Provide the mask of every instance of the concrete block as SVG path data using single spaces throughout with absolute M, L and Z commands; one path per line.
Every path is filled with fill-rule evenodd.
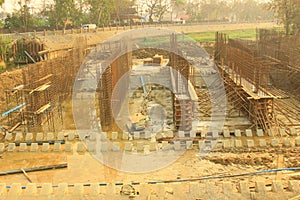
M 199 149 L 203 149 L 204 145 L 204 141 L 200 141 L 199 139 L 198 143 L 198 147 Z
M 96 143 L 94 142 L 88 142 L 86 146 L 87 146 L 87 151 L 90 152 L 95 152 L 96 148 Z
M 285 129 L 280 128 L 279 130 L 279 134 L 282 136 L 286 135 Z
M 292 127 L 292 128 L 289 129 L 290 135 L 292 136 L 296 136 L 297 134 L 296 129 Z
M 112 138 L 111 136 L 112 140 L 117 140 L 118 138 L 118 132 L 112 132 Z
M 115 194 L 115 185 L 111 183 L 108 183 L 106 186 L 106 190 L 105 194 L 106 198 L 108 196 L 110 196 Z
M 251 129 L 247 129 L 246 128 L 245 133 L 247 137 L 252 137 L 253 136 L 252 131 Z
M 156 183 L 158 184 L 153 185 L 155 189 L 156 196 L 161 197 L 165 196 L 165 185 L 161 183 Z
M 30 150 L 32 152 L 37 152 L 38 150 L 38 143 L 31 143 Z
M 230 138 L 230 134 L 229 129 L 224 129 L 223 132 L 223 136 L 226 138 Z
M 259 139 L 259 146 L 262 147 L 266 147 L 267 143 L 266 145 L 266 140 L 264 139 Z
M 173 138 L 174 136 L 174 135 L 173 131 L 166 131 L 165 134 L 166 137 L 169 138 Z
M 41 191 L 40 189 L 40 194 L 43 195 L 49 195 L 53 193 L 53 188 L 51 183 L 43 183 L 42 186 Z
M 144 145 L 144 150 L 143 150 L 145 155 L 151 154 L 150 153 L 150 145 Z
M 4 143 L 0 143 L 0 153 L 3 153 L 5 148 L 5 147 Z
M 89 193 L 89 195 L 94 196 L 98 196 L 100 193 L 100 188 L 98 183 L 91 183 Z
M 100 151 L 105 152 L 109 150 L 109 143 L 107 142 L 101 142 L 100 145 Z
M 282 142 L 283 142 L 283 146 L 286 147 L 291 147 L 292 145 L 292 143 L 290 139 L 286 138 L 284 138 Z
M 132 151 L 132 146 L 133 146 L 132 142 L 125 142 L 124 146 L 124 150 L 127 151 Z
M 9 152 L 13 152 L 16 148 L 16 147 L 15 143 L 9 143 L 8 146 L 7 151 Z
M 77 146 L 76 151 L 79 152 L 84 152 L 85 151 L 85 147 L 83 143 L 79 142 L 81 143 L 77 143 Z
M 267 134 L 269 137 L 273 137 L 274 136 L 273 131 L 275 129 L 267 129 Z
M 44 135 L 43 133 L 37 133 L 36 136 L 36 141 L 43 141 Z
M 65 152 L 72 152 L 73 148 L 72 150 L 73 146 L 71 143 L 66 143 L 65 146 Z
M 157 149 L 157 143 L 155 142 L 150 142 L 150 151 L 156 151 Z
M 17 134 L 16 132 L 15 141 L 18 142 L 19 142 L 23 140 L 23 133 L 22 132 L 18 132 Z
M 249 185 L 248 181 L 240 181 L 238 187 L 238 189 L 239 193 L 244 194 L 249 194 L 250 192 Z
M 81 196 L 83 193 L 83 184 L 79 183 L 75 183 L 77 184 L 74 184 L 73 193 L 72 194 L 76 196 Z
M 161 149 L 164 150 L 169 150 L 169 145 L 168 141 L 162 141 L 161 145 Z
M 254 147 L 254 140 L 247 140 L 247 147 L 250 148 Z
M 180 141 L 174 141 L 174 150 L 177 151 L 181 150 L 181 145 Z
M 272 185 L 272 190 L 271 188 L 272 192 L 277 192 L 275 193 L 279 192 L 282 192 L 283 190 L 282 182 L 278 180 L 273 180 Z
M 24 194 L 28 195 L 32 195 L 37 194 L 37 187 L 36 183 L 28 183 L 25 190 L 24 189 Z
M 241 140 L 235 140 L 235 147 L 238 148 L 242 148 L 243 147 L 242 142 Z
M 151 132 L 147 131 L 145 133 L 145 139 L 150 139 L 151 137 Z
M 101 135 L 101 139 L 102 141 L 106 141 L 107 139 L 107 133 L 106 132 L 102 132 Z
M 256 131 L 256 135 L 259 137 L 263 137 L 264 136 L 263 129 L 257 129 Z
M 27 151 L 27 144 L 25 143 L 20 143 L 19 150 L 19 152 L 22 152 Z
M 279 146 L 279 142 L 278 139 L 271 139 L 271 146 L 274 147 L 278 147 Z
M 69 141 L 73 141 L 75 138 L 75 131 L 71 131 L 69 132 L 68 133 L 68 139 Z
M 190 136 L 191 138 L 195 138 L 196 136 L 196 132 L 194 131 L 190 131 Z
M 256 192 L 262 194 L 263 196 L 266 192 L 265 182 L 263 181 L 256 181 L 255 184 L 255 190 Z
M 60 152 L 61 150 L 61 143 L 54 143 L 53 150 L 55 152 Z
M 193 141 L 186 141 L 186 149 L 192 149 L 193 145 Z
M 25 141 L 29 142 L 27 141 L 33 141 L 33 133 L 29 132 L 30 133 L 26 133 L 25 140 Z
M 207 134 L 206 132 L 202 131 L 201 131 L 200 135 L 201 133 L 201 138 L 205 138 Z
M 127 132 L 123 132 L 122 135 L 122 139 L 124 140 L 128 140 L 129 138 L 129 133 Z
M 288 190 L 294 193 L 299 193 L 300 191 L 300 182 L 297 180 L 289 180 L 288 183 Z
M 6 195 L 7 192 L 6 185 L 5 183 L 0 183 L 0 196 L 5 195 Z
M 55 138 L 54 133 L 50 132 L 46 134 L 48 135 L 46 137 L 48 142 L 50 140 L 55 140 Z
M 134 139 L 140 139 L 140 132 L 134 132 Z
M 225 196 L 229 196 L 233 193 L 233 189 L 232 184 L 231 182 L 226 181 L 222 183 L 222 192 Z
M 185 132 L 183 131 L 178 131 L 178 137 L 180 138 L 184 138 L 185 136 Z
M 144 149 L 144 142 L 140 141 L 138 142 L 137 143 L 137 148 L 136 146 L 137 151 L 143 151 Z
M 184 192 L 182 190 L 183 186 L 184 187 L 183 183 L 178 182 L 177 184 L 176 182 L 172 184 L 169 185 L 172 187 L 169 193 L 173 193 L 173 196 L 177 198 L 175 199 L 185 199 L 185 197 L 186 197 Z
M 297 137 L 295 140 L 295 144 L 296 146 L 300 146 L 300 137 Z
M 64 134 L 63 132 L 59 132 L 57 135 L 57 140 L 64 140 L 65 139 Z
M 189 182 L 189 193 L 191 197 L 191 199 L 200 199 L 199 183 L 197 182 Z
M 42 152 L 48 152 L 50 147 L 49 143 L 43 143 L 42 146 Z
M 9 190 L 8 194 L 13 195 L 19 195 L 23 192 L 22 191 L 21 183 L 13 183 L 12 182 L 11 187 Z
M 56 195 L 63 196 L 68 193 L 68 184 L 66 183 L 58 183 L 58 187 L 56 191 Z
M 230 141 L 228 140 L 223 140 L 222 143 L 224 145 L 222 145 L 224 149 L 228 149 L 231 148 Z
M 213 130 L 212 133 L 212 137 L 214 138 L 218 138 L 219 136 L 219 132 L 217 130 Z
M 140 183 L 139 188 L 139 192 L 140 196 L 145 196 L 146 197 L 148 195 L 149 191 L 149 184 L 145 183 Z
M 11 141 L 13 138 L 13 134 L 8 132 L 7 134 L 6 132 L 5 139 L 7 141 Z
M 241 137 L 241 133 L 240 129 L 235 129 L 234 133 L 235 137 Z
M 113 142 L 112 145 L 112 150 L 113 152 L 117 152 L 120 151 L 120 143 L 118 142 Z

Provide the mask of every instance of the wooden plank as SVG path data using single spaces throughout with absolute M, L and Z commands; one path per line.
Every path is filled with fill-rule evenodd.
M 277 167 L 278 168 L 283 168 L 284 166 L 284 158 L 282 154 L 280 154 L 279 156 L 278 154 Z M 282 178 L 282 171 L 278 171 L 276 174 L 276 180 L 281 180 Z
M 38 114 L 42 113 L 47 110 L 47 109 L 51 107 L 50 103 L 49 103 L 45 105 L 40 108 L 35 112 L 34 113 L 34 114 Z

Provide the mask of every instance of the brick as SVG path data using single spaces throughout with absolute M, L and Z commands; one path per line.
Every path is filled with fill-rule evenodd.
M 242 142 L 241 140 L 235 140 L 235 147 L 238 148 L 242 148 L 243 147 Z
M 279 142 L 278 139 L 272 139 L 271 142 L 271 146 L 274 147 L 278 147 L 279 146 Z
M 117 152 L 120 151 L 120 143 L 118 142 L 113 142 L 112 145 L 112 150 L 113 152 Z
M 224 129 L 223 132 L 223 136 L 226 138 L 230 138 L 230 134 L 229 129 Z
M 230 142 L 229 140 L 223 140 L 222 143 L 224 145 L 222 145 L 224 149 L 227 149 L 231 147 Z
M 9 152 L 13 152 L 16 148 L 16 147 L 15 143 L 9 143 L 8 146 L 7 151 Z
M 259 139 L 259 146 L 262 147 L 266 147 L 267 146 L 266 141 L 265 139 Z
M 190 131 L 190 136 L 191 138 L 195 138 L 196 136 L 196 132 L 194 131 Z
M 186 141 L 186 149 L 192 149 L 193 147 L 193 141 Z
M 43 141 L 44 135 L 43 133 L 37 133 L 36 136 L 36 141 Z
M 61 150 L 61 143 L 54 143 L 53 150 L 55 152 L 60 152 Z
M 118 138 L 118 132 L 112 132 L 112 140 L 117 140 Z
M 49 143 L 43 143 L 42 146 L 42 152 L 48 152 L 50 147 Z
M 31 143 L 30 150 L 32 152 L 37 152 L 38 150 L 38 143 Z
M 46 136 L 47 141 L 52 140 L 56 139 L 55 138 L 54 133 L 50 132 L 51 133 L 47 133 L 47 138 Z
M 247 137 L 252 137 L 253 136 L 252 131 L 251 129 L 247 129 L 246 128 L 245 133 Z
M 21 152 L 27 151 L 27 144 L 25 143 L 20 143 L 19 150 Z
M 263 137 L 264 135 L 263 130 L 261 129 L 257 129 L 256 131 L 256 135 L 259 137 Z
M 254 147 L 254 140 L 247 140 L 247 147 L 250 148 Z
M 169 150 L 170 147 L 168 141 L 162 141 L 161 146 L 162 144 L 162 150 Z
M 26 133 L 25 140 L 25 141 L 29 142 L 27 141 L 33 141 L 33 133 L 29 132 L 30 133 Z
M 204 145 L 204 142 L 199 140 L 198 143 L 198 147 L 199 149 L 203 149 Z

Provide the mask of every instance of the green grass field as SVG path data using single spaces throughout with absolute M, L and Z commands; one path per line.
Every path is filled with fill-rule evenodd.
M 238 30 L 232 30 L 220 31 L 223 33 L 227 34 L 228 37 L 234 39 L 240 38 L 238 39 L 255 39 L 256 37 L 256 29 L 242 29 Z M 210 42 L 215 40 L 215 32 L 199 32 L 197 33 L 188 33 L 187 36 L 188 36 L 195 40 L 199 42 Z

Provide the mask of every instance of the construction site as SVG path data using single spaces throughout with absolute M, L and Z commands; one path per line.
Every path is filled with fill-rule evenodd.
M 189 199 L 193 200 L 208 199 L 300 199 L 300 48 L 300 33 L 289 36 L 269 26 L 247 24 L 256 28 L 256 37 L 251 40 L 233 39 L 222 31 L 231 26 L 219 25 L 196 27 L 208 29 L 215 32 L 215 41 L 199 43 L 187 36 L 185 32 L 197 32 L 195 27 L 143 27 L 112 28 L 83 33 L 79 31 L 70 33 L 37 33 L 16 39 L 9 57 L 19 63 L 20 69 L 0 73 L 0 199 Z

